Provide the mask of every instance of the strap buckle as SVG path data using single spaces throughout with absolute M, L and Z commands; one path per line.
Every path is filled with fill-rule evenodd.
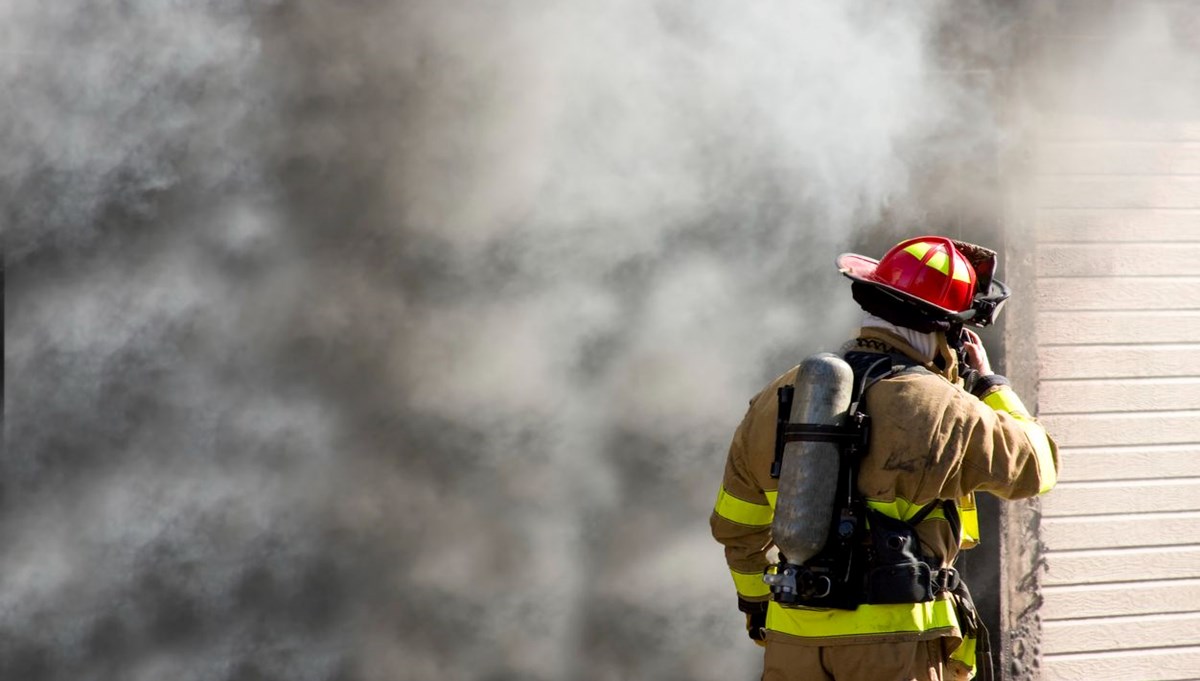
M 942 567 L 937 570 L 933 577 L 933 586 L 936 592 L 953 592 L 957 590 L 962 582 L 959 572 L 953 568 Z

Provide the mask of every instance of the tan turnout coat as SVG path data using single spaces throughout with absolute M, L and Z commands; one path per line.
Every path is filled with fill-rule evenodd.
M 871 418 L 870 447 L 859 468 L 858 487 L 869 503 L 897 502 L 902 515 L 937 499 L 966 501 L 976 491 L 986 491 L 1007 499 L 1030 497 L 1048 490 L 1058 478 L 1057 448 L 1008 386 L 995 386 L 979 398 L 963 389 L 952 352 L 940 353 L 949 360 L 941 367 L 926 361 L 899 336 L 883 329 L 864 328 L 846 349 L 881 352 L 896 351 L 921 362 L 929 372 L 906 372 L 880 380 L 867 390 L 865 408 Z M 778 388 L 795 380 L 798 366 L 780 376 L 755 396 L 731 443 L 717 507 L 711 518 L 712 535 L 722 544 L 741 599 L 752 601 L 769 600 L 769 593 L 752 578 L 768 565 L 768 550 L 772 547 L 770 521 L 778 482 L 769 475 L 774 456 Z M 956 621 L 934 620 L 896 628 L 886 612 L 896 606 L 860 606 L 858 611 L 829 614 L 816 609 L 778 609 L 774 603 L 768 619 L 769 640 L 812 645 L 849 642 L 921 640 L 961 636 Z M 916 527 L 925 552 L 950 567 L 961 548 L 973 545 L 973 538 L 956 536 L 950 524 L 938 513 Z

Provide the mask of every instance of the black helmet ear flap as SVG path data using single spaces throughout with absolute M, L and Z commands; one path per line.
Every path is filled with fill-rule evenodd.
M 912 329 L 922 333 L 947 330 L 951 324 L 942 318 L 944 313 L 886 288 L 854 280 L 851 285 L 852 298 L 865 311 L 898 326 Z
M 974 326 L 983 327 L 993 324 L 1004 304 L 1011 294 L 1009 287 L 1002 282 L 993 279 L 990 283 L 988 290 L 978 294 L 973 298 L 972 309 L 976 314 L 966 323 Z

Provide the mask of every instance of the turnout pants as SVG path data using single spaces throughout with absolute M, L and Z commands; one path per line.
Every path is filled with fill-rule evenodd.
M 923 641 L 892 643 L 871 643 L 824 646 L 792 645 L 769 640 L 766 650 L 762 681 L 956 681 L 967 678 L 965 674 L 948 668 L 941 638 Z

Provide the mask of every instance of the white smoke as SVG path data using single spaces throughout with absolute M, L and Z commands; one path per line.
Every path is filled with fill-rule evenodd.
M 731 431 L 761 383 L 813 350 L 837 346 L 858 318 L 831 260 L 885 215 L 923 215 L 911 192 L 917 176 L 993 130 L 969 117 L 982 107 L 934 49 L 944 28 L 978 6 L 936 2 L 660 3 L 176 2 L 107 1 L 5 4 L 6 90 L 16 95 L 4 121 L 7 282 L 3 556 L 0 560 L 0 677 L 34 679 L 281 679 L 724 678 L 753 675 L 757 650 L 745 640 L 720 551 L 705 527 Z

